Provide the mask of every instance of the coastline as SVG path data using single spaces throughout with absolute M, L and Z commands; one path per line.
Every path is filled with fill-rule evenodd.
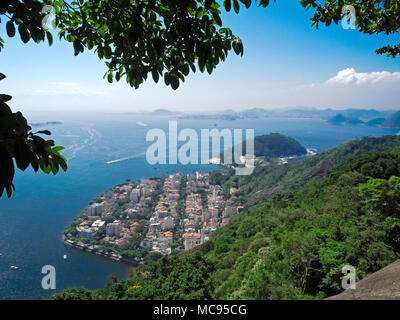
M 289 156 L 285 157 L 280 157 L 272 158 L 271 161 L 277 165 L 283 165 L 289 163 L 290 160 L 294 160 L 301 159 L 313 156 L 317 154 L 317 149 L 313 148 L 306 148 L 306 152 L 305 154 Z M 235 169 L 235 166 L 232 164 L 226 164 L 222 162 L 221 161 L 219 157 L 213 157 L 208 160 L 208 163 L 211 164 L 217 165 L 223 168 L 228 169 Z M 274 165 L 270 163 L 272 162 L 265 161 L 264 157 L 255 157 L 255 163 L 257 163 L 256 167 L 257 166 L 267 166 Z
M 307 152 L 307 153 L 300 155 L 296 155 L 285 157 L 281 157 L 277 158 L 278 160 L 278 164 L 280 165 L 289 163 L 290 160 L 294 160 L 301 159 L 313 156 L 317 154 L 316 149 L 314 149 L 306 148 Z
M 117 262 L 125 263 L 131 266 L 136 267 L 145 263 L 143 260 L 139 259 L 129 259 L 117 254 L 113 252 L 107 252 L 104 250 L 98 249 L 100 248 L 96 245 L 87 245 L 82 242 L 73 241 L 63 234 L 62 237 L 62 242 L 66 245 L 73 248 L 77 249 L 113 260 Z

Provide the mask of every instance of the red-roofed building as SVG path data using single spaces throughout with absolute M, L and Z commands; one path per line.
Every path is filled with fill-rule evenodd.
M 230 222 L 228 218 L 224 218 L 221 223 L 221 226 L 225 226 L 229 224 L 229 222 Z

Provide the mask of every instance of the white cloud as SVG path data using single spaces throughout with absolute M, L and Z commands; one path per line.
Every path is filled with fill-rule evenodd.
M 294 106 L 298 105 L 313 106 L 320 108 L 365 108 L 388 109 L 398 109 L 400 106 L 400 72 L 379 71 L 371 72 L 357 72 L 355 68 L 347 68 L 340 71 L 334 76 L 322 82 L 302 85 L 272 94 L 276 101 L 279 99 L 280 106 L 285 105 Z
M 387 83 L 392 82 L 396 82 L 400 81 L 400 72 L 393 72 L 393 73 L 386 71 L 361 73 L 357 72 L 354 68 L 346 68 L 346 69 L 339 71 L 337 75 L 333 77 L 326 81 L 326 84 L 354 84 L 358 85 L 369 84 L 373 84 L 387 82 Z

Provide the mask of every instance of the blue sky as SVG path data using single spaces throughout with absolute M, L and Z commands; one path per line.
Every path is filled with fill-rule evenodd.
M 123 81 L 111 85 L 102 78 L 106 68 L 93 51 L 74 57 L 71 43 L 56 40 L 51 48 L 46 44 L 22 43 L 17 36 L 10 40 L 5 33 L 5 24 L 1 23 L 0 34 L 6 41 L 5 48 L 0 54 L 1 70 L 8 78 L 0 83 L 0 91 L 13 95 L 12 108 L 31 113 L 41 110 L 102 111 L 124 112 L 165 108 L 176 110 L 211 111 L 230 109 L 236 110 L 255 107 L 278 108 L 301 106 L 343 108 L 360 108 L 395 109 L 399 107 L 400 61 L 375 54 L 374 49 L 386 44 L 399 41 L 398 35 L 390 37 L 364 35 L 357 31 L 334 25 L 329 27 L 311 28 L 309 18 L 311 13 L 304 10 L 296 0 L 279 0 L 265 9 L 254 6 L 248 10 L 242 6 L 239 16 L 232 12 L 223 14 L 223 24 L 231 28 L 244 41 L 245 53 L 243 57 L 238 57 L 232 52 L 227 61 L 219 66 L 212 75 L 197 73 L 188 77 L 185 83 L 175 92 L 160 81 L 157 85 L 150 80 L 137 90 L 133 89 Z

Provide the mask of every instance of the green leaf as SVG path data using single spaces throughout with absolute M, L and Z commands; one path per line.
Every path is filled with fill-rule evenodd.
M 6 189 L 8 197 L 12 196 L 11 195 L 11 187 L 15 172 L 13 161 L 11 155 L 3 145 L 0 141 L 0 198 L 3 193 L 4 189 Z
M 167 86 L 171 83 L 170 82 L 171 77 L 169 73 L 165 73 L 164 76 L 164 81 Z
M 214 13 L 212 15 L 214 20 L 217 25 L 221 27 L 222 25 L 222 21 L 219 15 L 220 14 Z
M 30 37 L 29 32 L 25 25 L 21 24 L 18 26 L 18 30 L 20 35 L 21 40 L 25 43 L 27 43 L 29 41 Z
M 80 45 L 81 47 L 80 42 L 78 39 L 75 39 L 73 43 L 74 51 L 74 55 L 77 56 L 81 50 Z
M 14 23 L 12 21 L 8 21 L 6 25 L 7 35 L 10 37 L 14 37 L 15 35 L 16 29 L 15 31 Z
M 237 39 L 232 42 L 232 46 L 234 50 L 234 51 L 237 55 L 241 54 L 239 55 L 243 56 L 243 45 L 241 40 L 239 39 Z
M 156 70 L 152 70 L 152 75 L 154 82 L 158 83 L 157 82 L 159 81 L 159 74 Z
M 249 0 L 240 0 L 240 2 L 241 2 L 246 6 L 244 7 L 249 8 L 251 6 L 251 2 L 253 1 Z
M 176 77 L 172 76 L 171 79 L 170 84 L 171 82 L 171 86 L 173 89 L 174 90 L 178 89 L 179 85 L 179 81 Z
M 5 102 L 6 102 L 12 99 L 12 96 L 4 94 L 0 94 L 0 101 Z
M 17 139 L 14 144 L 14 148 L 15 152 L 14 157 L 15 155 L 16 163 L 18 168 L 23 171 L 29 166 L 31 158 L 32 158 L 32 152 L 29 147 L 24 140 L 20 139 Z
M 240 11 L 240 6 L 238 0 L 233 0 L 233 5 L 235 13 L 238 14 Z
M 106 59 L 110 59 L 111 58 L 112 52 L 110 46 L 106 45 L 104 48 L 104 56 Z
M 111 72 L 109 73 L 108 74 L 107 79 L 109 83 L 112 83 L 113 81 L 113 73 Z
M 43 131 L 38 131 L 39 134 L 51 135 L 51 132 L 48 130 L 41 130 Z
M 183 74 L 186 76 L 188 76 L 189 72 L 190 74 L 190 69 L 188 65 L 186 64 L 184 65 L 183 65 L 181 69 Z
M 46 33 L 49 46 L 51 46 L 53 43 L 53 37 L 51 33 L 52 32 L 48 32 L 48 30 Z
M 40 167 L 43 173 L 44 172 L 46 174 L 50 174 L 50 173 L 52 170 L 51 165 L 47 165 L 47 166 L 43 164 L 41 164 Z
M 226 11 L 229 12 L 231 9 L 231 0 L 224 0 L 223 3 L 223 5 Z
M 56 159 L 51 159 L 50 161 L 51 173 L 52 171 L 53 175 L 56 175 L 58 172 L 59 171 L 59 167 Z
M 57 147 L 53 147 L 52 150 L 54 153 L 58 152 L 65 149 L 63 146 L 55 146 Z
M 103 59 L 104 55 L 103 52 L 103 48 L 99 46 L 97 52 L 99 59 Z
M 261 6 L 265 8 L 269 5 L 269 0 L 261 0 L 259 6 Z
M 207 71 L 211 76 L 213 69 L 212 64 L 211 63 L 207 63 L 206 66 Z

